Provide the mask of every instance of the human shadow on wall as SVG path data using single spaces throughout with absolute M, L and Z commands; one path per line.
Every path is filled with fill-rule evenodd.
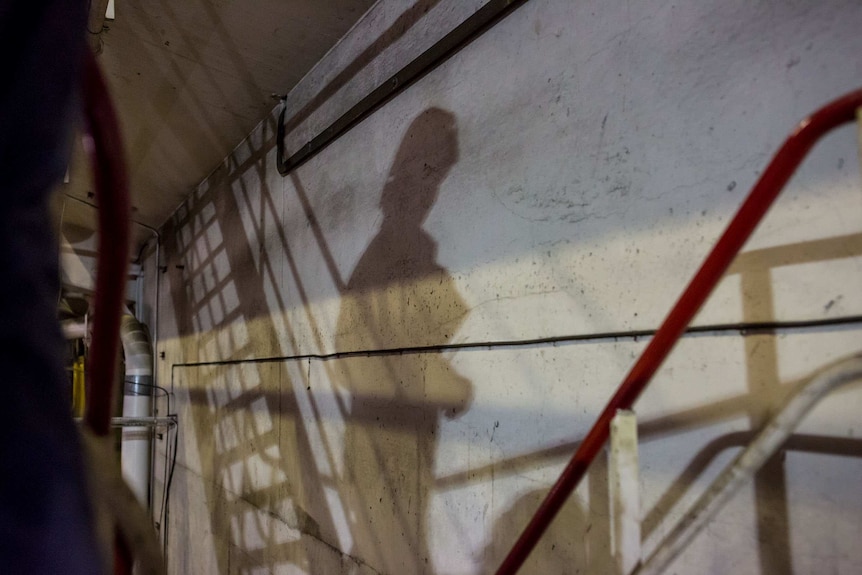
M 435 456 L 441 416 L 456 417 L 467 409 L 472 399 L 472 383 L 459 375 L 441 354 L 407 354 L 345 359 L 336 380 L 350 396 L 344 440 L 344 501 L 353 541 L 352 554 L 382 573 L 433 573 L 428 541 L 428 509 L 434 481 Z M 438 345 L 448 343 L 466 315 L 466 307 L 447 271 L 437 261 L 437 244 L 422 226 L 438 196 L 441 184 L 458 158 L 456 119 L 450 112 L 432 107 L 418 116 L 406 130 L 381 196 L 382 223 L 348 280 L 337 323 L 337 350 L 376 349 Z

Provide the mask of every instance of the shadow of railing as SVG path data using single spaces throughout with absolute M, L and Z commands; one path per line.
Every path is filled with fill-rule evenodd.
M 771 271 L 778 267 L 819 262 L 862 255 L 862 233 L 801 242 L 746 252 L 738 255 L 726 275 L 739 275 L 742 294 L 744 323 L 775 320 L 775 306 Z M 780 451 L 768 461 L 755 477 L 754 482 L 758 540 L 760 541 L 760 564 L 762 573 L 792 573 L 789 507 L 783 456 Z M 764 426 L 780 403 L 777 399 L 785 393 L 779 377 L 779 355 L 775 337 L 748 338 L 744 340 L 750 402 L 748 410 L 751 429 L 759 429 Z
M 277 201 L 267 185 L 274 127 L 266 125 L 258 143 L 249 142 L 243 158 L 232 157 L 178 213 L 166 238 L 174 260 L 169 272 L 177 322 L 190 362 L 181 369 L 196 372 L 185 376 L 192 387 L 187 396 L 198 445 L 190 447 L 207 456 L 212 479 L 206 486 L 212 529 L 228 542 L 231 567 L 243 571 L 289 563 L 309 572 L 324 572 L 330 565 L 318 555 L 306 553 L 299 541 L 304 534 L 344 551 L 342 540 L 353 540 L 364 520 L 346 519 L 356 505 L 339 500 L 339 482 L 346 477 L 338 449 L 327 445 L 326 417 L 352 418 L 350 402 L 339 392 L 296 395 L 312 387 L 311 359 L 292 363 L 285 358 L 310 345 L 319 350 L 326 349 L 299 262 L 290 245 Z M 643 423 L 640 434 L 647 442 L 748 413 L 752 428 L 757 428 L 790 386 L 778 382 L 776 335 L 768 331 L 745 336 L 749 393 Z M 753 251 L 741 255 L 728 273 L 742 276 L 745 323 L 774 321 L 770 268 L 862 255 L 862 233 Z M 788 524 L 783 473 L 779 462 L 758 480 L 757 514 L 768 508 L 772 521 L 757 527 L 774 542 L 761 555 L 763 569 L 789 564 L 788 547 L 773 544 L 787 539 Z M 578 445 L 572 442 L 433 480 L 428 489 L 440 491 L 513 473 L 563 457 Z M 295 176 L 290 180 L 334 287 L 343 299 L 351 294 L 350 281 L 343 280 L 303 185 Z M 646 534 L 652 532 L 667 512 L 692 486 L 707 455 L 698 455 L 646 516 Z M 569 523 L 598 533 L 602 528 L 589 518 L 604 514 L 601 492 L 605 488 L 600 469 L 591 475 L 590 513 L 573 509 Z M 301 342 L 285 312 L 300 307 L 310 328 L 311 341 Z M 372 412 L 385 412 L 393 399 L 370 395 L 364 417 L 353 420 L 358 429 L 367 426 Z M 591 566 L 603 565 L 601 553 L 578 546 L 565 556 L 579 557 L 588 552 Z M 287 276 L 293 282 L 297 301 L 286 302 L 282 283 Z M 281 365 L 242 365 L 262 357 L 282 357 Z M 386 362 L 377 366 L 389 381 L 397 377 L 397 368 Z M 437 413 L 444 409 L 432 402 L 420 402 L 413 407 Z M 363 342 L 370 348 L 386 347 L 373 332 Z M 323 361 L 325 378 L 335 382 L 342 376 Z M 525 503 L 516 502 L 503 517 L 521 516 Z M 263 467 L 270 469 L 271 480 L 253 486 Z M 497 525 L 495 538 L 505 540 L 511 527 Z M 207 365 L 211 359 L 230 359 L 236 366 Z M 286 533 L 271 529 L 272 517 L 286 526 Z M 788 449 L 802 441 L 812 449 L 819 444 L 808 438 L 788 445 Z M 369 452 L 380 460 L 386 456 L 372 445 Z M 400 397 L 398 406 L 410 410 L 410 401 Z M 353 533 L 345 534 L 338 524 L 352 525 Z M 226 569 L 228 558 L 220 556 L 219 571 Z M 496 546 L 485 553 L 498 560 Z M 282 258 L 286 270 L 279 272 L 277 258 Z M 351 398 L 366 402 L 355 389 Z M 346 553 L 359 564 L 361 557 Z M 402 430 L 416 430 L 403 422 Z M 285 427 L 294 435 L 286 440 Z
M 247 572 L 288 562 L 307 572 L 325 572 L 327 568 L 314 553 L 302 553 L 301 532 L 315 534 L 322 540 L 336 532 L 324 489 L 329 481 L 317 472 L 312 442 L 304 425 L 286 426 L 281 413 L 300 413 L 296 394 L 282 392 L 297 378 L 302 389 L 309 385 L 307 373 L 300 369 L 289 372 L 280 366 L 240 365 L 187 366 L 173 383 L 190 404 L 185 420 L 194 428 L 194 444 L 187 437 L 183 447 L 187 466 L 196 452 L 204 485 L 206 510 L 185 509 L 186 513 L 205 513 L 214 537 L 218 572 Z M 278 213 L 266 184 L 267 161 L 265 149 L 252 150 L 256 191 L 248 187 L 249 174 L 232 172 L 229 165 L 215 172 L 178 212 L 165 236 L 174 265 L 169 267 L 172 298 L 185 357 L 199 359 L 249 359 L 300 347 L 290 324 L 283 321 L 281 334 L 273 322 L 260 320 L 285 308 L 278 290 L 282 277 L 263 243 L 270 232 L 265 226 L 273 225 L 287 246 Z M 250 224 L 242 216 L 254 213 L 261 217 Z M 271 307 L 268 299 L 275 293 L 276 305 Z M 290 262 L 290 249 L 283 250 Z M 253 201 L 261 202 L 250 210 Z
M 469 382 L 458 376 L 436 352 L 424 356 L 342 360 L 337 368 L 326 362 L 320 378 L 313 375 L 311 361 L 257 363 L 259 357 L 286 357 L 303 349 L 323 350 L 328 347 L 303 278 L 300 264 L 283 227 L 279 199 L 268 186 L 271 140 L 264 125 L 259 139 L 252 138 L 180 208 L 165 235 L 171 297 L 184 361 L 172 364 L 171 373 L 179 403 L 187 403 L 183 417 L 194 428 L 194 442 L 187 437 L 180 452 L 185 470 L 202 476 L 207 522 L 215 540 L 216 570 L 246 572 L 288 564 L 310 573 L 332 572 L 334 563 L 375 564 L 388 571 L 408 565 L 409 572 L 433 572 L 428 558 L 425 510 L 432 485 L 438 418 L 460 414 L 470 402 Z M 331 279 L 343 301 L 337 345 L 348 348 L 379 347 L 396 340 L 445 344 L 465 312 L 455 291 L 442 288 L 449 275 L 435 262 L 436 243 L 420 228 L 457 153 L 453 116 L 434 108 L 419 115 L 407 132 L 383 194 L 384 227 L 365 252 L 349 281 L 343 281 L 329 256 Z M 317 223 L 303 189 L 293 178 L 308 221 Z M 319 225 L 314 233 L 325 259 L 330 252 Z M 331 419 L 338 420 L 341 443 L 332 439 Z M 411 454 L 418 456 L 411 465 L 391 467 Z M 370 493 L 382 490 L 387 495 L 374 504 Z M 326 385 L 333 386 L 324 406 L 320 400 Z M 326 552 L 309 551 L 311 539 Z M 400 323 L 389 323 L 390 314 L 400 314 Z M 292 321 L 304 322 L 301 335 Z M 455 383 L 468 389 L 453 391 Z

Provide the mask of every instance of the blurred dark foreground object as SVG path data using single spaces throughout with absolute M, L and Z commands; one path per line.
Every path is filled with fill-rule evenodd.
M 57 245 L 46 203 L 52 187 L 60 181 L 66 169 L 72 132 L 79 116 L 78 82 L 85 46 L 86 2 L 66 0 L 0 0 L 0 229 L 0 372 L 3 376 L 0 404 L 0 573 L 90 575 L 103 573 L 86 489 L 80 443 L 63 390 L 62 341 L 56 317 L 58 288 Z

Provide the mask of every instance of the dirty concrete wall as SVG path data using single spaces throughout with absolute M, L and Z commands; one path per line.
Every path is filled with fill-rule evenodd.
M 171 573 L 492 573 L 646 341 L 634 333 L 655 329 L 787 133 L 805 114 L 857 85 L 862 77 L 862 11 L 856 2 L 581 2 L 533 0 L 285 178 L 275 171 L 275 111 L 195 190 L 162 230 L 159 317 L 159 381 L 174 392 L 180 432 L 165 532 Z M 640 423 L 644 549 L 648 554 L 788 392 L 818 367 L 859 350 L 862 306 L 862 198 L 854 128 L 847 126 L 818 145 L 695 321 L 713 329 L 684 338 L 637 406 Z M 862 570 L 860 477 L 862 388 L 851 386 L 822 402 L 779 456 L 726 507 L 671 568 L 677 573 L 856 573 Z M 469 14 L 480 2 L 384 0 L 378 4 L 288 97 L 288 150 L 293 150 Z M 527 573 L 603 573 L 609 570 L 607 463 L 599 460 L 529 562 Z M 811 322 L 823 325 L 742 331 L 727 324 Z M 166 473 L 159 457 L 156 508 Z M 173 444 L 168 435 L 158 442 L 161 455 Z

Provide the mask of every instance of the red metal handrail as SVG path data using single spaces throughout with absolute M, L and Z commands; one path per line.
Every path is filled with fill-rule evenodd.
M 120 339 L 120 318 L 125 296 L 125 286 L 129 255 L 130 231 L 129 227 L 130 205 L 127 174 L 119 126 L 114 108 L 94 54 L 86 50 L 83 72 L 82 90 L 86 126 L 91 140 L 90 153 L 98 205 L 98 264 L 94 307 L 95 312 L 89 362 L 88 388 L 84 421 L 97 437 L 109 434 Z M 133 560 L 126 542 L 118 532 L 115 538 L 114 572 L 119 575 L 131 574 Z
M 87 402 L 84 420 L 96 435 L 103 436 L 109 433 L 113 391 L 120 340 L 119 333 L 121 311 L 125 296 L 125 281 L 129 256 L 129 227 L 130 203 L 128 192 L 128 180 L 117 118 L 105 83 L 94 55 L 87 50 L 84 63 L 82 88 L 86 126 L 91 140 L 90 153 L 94 178 L 96 198 L 99 204 L 98 217 L 98 264 L 94 307 L 95 311 L 89 365 Z
M 843 96 L 822 108 L 801 122 L 778 151 L 742 205 L 653 338 L 583 440 L 578 449 L 497 571 L 497 575 L 514 575 L 523 564 L 554 517 L 584 476 L 588 468 L 608 438 L 610 421 L 619 409 L 630 409 L 683 333 L 785 185 L 814 144 L 825 134 L 840 125 L 854 120 L 857 108 L 862 107 L 862 88 Z

